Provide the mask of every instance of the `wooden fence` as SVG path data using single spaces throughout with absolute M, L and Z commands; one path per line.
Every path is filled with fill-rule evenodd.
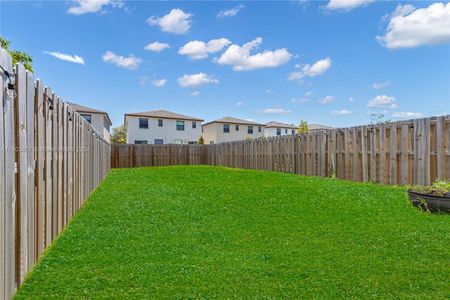
M 248 169 L 255 169 L 318 176 L 334 176 L 338 178 L 366 182 L 370 181 L 386 184 L 418 184 L 427 185 L 437 178 L 450 178 L 450 116 L 435 117 L 372 125 L 317 131 L 302 135 L 292 135 L 274 138 L 265 138 L 246 141 L 231 142 L 208 145 L 112 145 L 112 167 L 116 168 L 129 167 L 195 164 L 216 165 Z
M 110 169 L 110 146 L 84 119 L 40 81 L 35 81 L 32 73 L 26 71 L 22 65 L 17 65 L 13 68 L 11 57 L 4 50 L 0 49 L 0 97 L 1 101 L 0 110 L 0 299 L 10 299 L 18 286 L 46 248 L 58 235 L 91 192 L 100 182 Z

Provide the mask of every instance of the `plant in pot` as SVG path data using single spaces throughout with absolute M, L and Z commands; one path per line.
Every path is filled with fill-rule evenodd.
M 425 211 L 436 212 L 450 212 L 450 180 L 438 179 L 430 186 L 411 186 L 408 190 L 408 194 L 409 198 L 413 205 Z

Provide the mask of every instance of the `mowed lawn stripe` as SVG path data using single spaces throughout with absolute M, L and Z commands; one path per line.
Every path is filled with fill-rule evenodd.
M 92 195 L 64 232 L 52 245 L 18 291 L 16 299 L 81 298 L 334 298 L 445 298 L 449 296 L 449 275 L 450 216 L 446 215 L 433 215 L 421 212 L 411 206 L 406 197 L 404 188 L 351 182 L 332 179 L 217 167 L 195 166 L 179 166 L 113 170 Z

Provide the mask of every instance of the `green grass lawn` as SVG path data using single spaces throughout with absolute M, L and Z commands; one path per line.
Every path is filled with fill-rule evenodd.
M 277 173 L 210 167 L 180 166 L 113 170 L 89 199 L 64 232 L 52 245 L 18 291 L 16 299 L 39 298 L 251 298 L 449 298 L 450 242 L 450 216 L 422 213 L 409 204 L 403 188 Z

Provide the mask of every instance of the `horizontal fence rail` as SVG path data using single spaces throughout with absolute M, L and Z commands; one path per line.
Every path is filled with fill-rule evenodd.
M 200 164 L 284 172 L 316 176 L 333 176 L 343 179 L 367 182 L 376 182 L 384 184 L 413 184 L 428 185 L 437 178 L 450 178 L 450 115 L 363 126 L 315 131 L 305 134 L 268 138 L 204 145 L 127 145 L 113 144 L 111 152 L 112 168 Z
M 58 235 L 91 192 L 110 170 L 110 145 L 94 130 L 92 126 L 39 80 L 35 81 L 32 73 L 27 71 L 19 64 L 13 68 L 11 57 L 6 51 L 0 49 L 0 64 L 3 70 L 0 70 L 0 199 L 0 299 L 10 299 L 28 272 L 33 266 L 45 249 Z

